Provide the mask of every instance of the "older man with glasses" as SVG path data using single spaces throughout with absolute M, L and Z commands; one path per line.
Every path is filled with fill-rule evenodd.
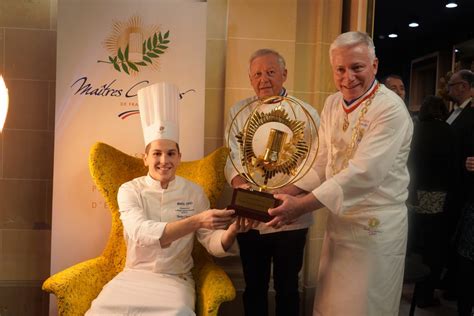
M 450 79 L 447 86 L 448 88 L 448 93 L 449 97 L 455 104 L 454 108 L 447 120 L 447 123 L 453 126 L 455 129 L 457 125 L 462 126 L 466 120 L 464 117 L 468 118 L 470 116 L 466 114 L 473 111 L 470 106 L 472 101 L 471 94 L 471 88 L 473 73 L 469 70 L 463 69 L 453 74 Z
M 468 140 L 472 126 L 474 123 L 474 105 L 472 101 L 471 90 L 474 80 L 474 75 L 472 71 L 464 69 L 453 74 L 450 79 L 447 86 L 449 98 L 455 103 L 454 107 L 446 121 L 446 122 L 452 126 L 456 137 L 458 148 L 458 152 L 457 157 L 453 157 L 456 161 L 459 171 L 459 178 L 456 186 L 453 191 L 448 193 L 445 209 L 448 216 L 448 232 L 449 236 L 454 236 L 459 220 L 461 211 L 469 196 L 469 188 L 468 181 L 469 175 L 465 167 L 465 163 L 467 155 L 464 149 L 464 145 Z M 457 295 L 455 288 L 456 271 L 455 262 L 456 255 L 454 249 L 450 249 L 448 255 L 448 272 L 443 280 L 443 287 L 445 288 L 444 299 L 456 299 Z

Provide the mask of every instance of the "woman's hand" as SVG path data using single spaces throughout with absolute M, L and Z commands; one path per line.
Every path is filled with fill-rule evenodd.
M 226 229 L 232 222 L 233 218 L 234 210 L 228 210 L 210 209 L 200 213 L 196 215 L 198 218 L 200 228 L 213 229 L 211 230 L 222 229 Z
M 224 210 L 210 209 L 189 217 L 176 221 L 167 223 L 160 239 L 160 243 L 162 247 L 167 247 L 174 241 L 190 233 L 192 233 L 201 228 L 212 229 L 210 230 L 225 229 L 232 223 L 233 219 L 234 210 Z

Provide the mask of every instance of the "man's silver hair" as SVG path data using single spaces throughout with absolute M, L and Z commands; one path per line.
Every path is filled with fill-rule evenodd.
M 250 66 L 255 59 L 259 57 L 269 55 L 273 55 L 277 57 L 278 64 L 280 65 L 282 71 L 286 69 L 286 64 L 285 60 L 282 55 L 281 55 L 276 51 L 272 49 L 264 48 L 256 51 L 250 56 L 249 63 L 249 74 L 250 72 Z
M 329 50 L 330 60 L 332 64 L 332 53 L 335 49 L 343 47 L 351 47 L 356 46 L 362 44 L 368 47 L 370 57 L 372 62 L 376 58 L 375 47 L 372 38 L 368 34 L 361 32 L 355 31 L 351 31 L 353 32 L 348 32 L 340 34 L 332 43 Z

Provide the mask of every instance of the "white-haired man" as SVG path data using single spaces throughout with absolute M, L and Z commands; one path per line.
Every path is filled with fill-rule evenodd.
M 304 189 L 313 191 L 301 198 L 277 193 L 275 197 L 282 200 L 282 205 L 269 211 L 275 217 L 268 225 L 278 227 L 292 221 L 308 211 L 326 207 L 329 212 L 318 277 L 318 285 L 314 306 L 314 315 L 347 316 L 361 316 L 398 315 L 398 311 L 402 287 L 407 235 L 407 210 L 405 204 L 408 194 L 409 177 L 406 165 L 413 129 L 413 125 L 406 107 L 398 96 L 375 79 L 378 64 L 372 39 L 367 34 L 359 32 L 348 32 L 338 36 L 330 47 L 330 57 L 335 85 L 340 91 L 328 97 L 321 115 L 320 136 L 320 147 L 314 168 L 317 174 L 311 186 Z
M 303 263 L 303 257 L 307 231 L 312 222 L 311 213 L 301 217 L 292 224 L 278 229 L 267 227 L 262 224 L 246 233 L 239 233 L 237 237 L 240 248 L 240 254 L 246 285 L 245 291 L 243 295 L 243 303 L 246 316 L 268 316 L 268 292 L 270 275 L 273 274 L 273 282 L 276 294 L 275 314 L 278 316 L 299 315 L 299 306 L 298 275 Z M 287 96 L 287 92 L 283 85 L 287 77 L 287 71 L 284 58 L 276 51 L 269 49 L 260 49 L 253 53 L 249 62 L 249 76 L 250 82 L 255 92 L 255 96 L 250 97 L 239 102 L 231 108 L 228 123 L 239 113 L 232 131 L 234 135 L 243 130 L 246 120 L 255 108 L 255 103 L 251 106 L 244 108 L 247 104 L 258 99 L 262 100 L 274 96 Z M 230 185 L 234 188 L 248 188 L 249 185 L 245 179 L 238 174 L 244 170 L 235 170 L 229 158 L 226 165 L 226 177 Z M 295 195 L 303 192 L 297 182 L 296 185 L 288 185 L 277 190 L 282 193 Z M 315 109 L 302 101 L 297 101 L 308 111 L 315 123 L 319 125 L 319 117 Z M 258 108 L 264 112 L 268 112 L 281 105 L 277 104 L 264 104 Z M 235 139 L 230 145 L 232 156 L 239 152 L 238 144 Z M 253 141 L 264 146 L 267 140 L 262 137 Z M 283 102 L 281 106 L 287 111 L 291 110 L 289 105 Z M 302 110 L 297 108 L 293 110 L 302 115 Z M 305 127 L 309 128 L 308 121 Z M 229 131 L 228 125 L 225 132 Z M 299 115 L 304 120 L 303 116 Z

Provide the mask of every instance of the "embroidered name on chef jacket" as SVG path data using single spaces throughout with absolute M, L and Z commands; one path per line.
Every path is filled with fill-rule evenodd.
M 370 121 L 366 119 L 362 119 L 360 123 L 360 127 L 364 129 L 367 129 L 370 123 Z
M 177 212 L 176 216 L 181 219 L 189 217 L 194 214 L 194 205 L 193 201 L 178 201 L 176 207 L 176 212 Z

